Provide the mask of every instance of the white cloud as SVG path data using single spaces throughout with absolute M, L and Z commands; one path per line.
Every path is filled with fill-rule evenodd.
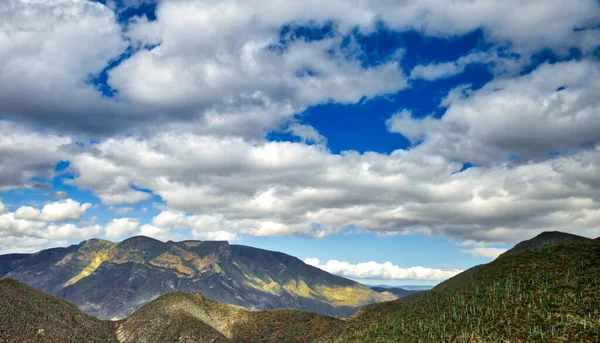
M 461 270 L 445 270 L 420 267 L 401 268 L 389 262 L 379 263 L 373 261 L 355 264 L 334 260 L 330 260 L 322 266 L 318 258 L 308 258 L 304 260 L 305 263 L 316 267 L 333 274 L 346 277 L 358 279 L 406 280 L 433 281 L 443 281 L 463 271 Z
M 41 213 L 41 211 L 30 206 L 21 206 L 15 211 L 14 215 L 16 219 L 31 220 L 39 220 Z
M 63 128 L 86 127 L 90 130 L 98 131 L 107 125 L 103 114 L 110 115 L 118 105 L 103 98 L 93 85 L 89 84 L 89 78 L 103 70 L 109 61 L 117 57 L 126 49 L 127 45 L 121 34 L 121 30 L 112 11 L 99 3 L 90 1 L 72 0 L 45 1 L 8 0 L 0 2 L 0 17 L 4 19 L 0 32 L 0 86 L 3 90 L 0 94 L 0 109 L 4 117 L 37 121 L 46 127 L 56 125 Z
M 303 142 L 321 144 L 326 144 L 327 139 L 311 126 L 294 123 L 288 127 L 287 131 L 300 138 Z
M 432 81 L 453 76 L 462 73 L 469 64 L 478 63 L 488 64 L 496 59 L 489 54 L 480 52 L 478 53 L 472 53 L 462 57 L 454 61 L 438 63 L 440 62 L 424 65 L 416 65 L 411 72 L 410 77 L 413 79 L 422 79 Z
M 73 183 L 102 194 L 105 190 L 105 180 L 117 180 L 151 190 L 165 201 L 169 209 L 154 218 L 153 226 L 178 229 L 191 228 L 195 233 L 217 232 L 243 233 L 256 236 L 299 235 L 319 237 L 337 232 L 350 225 L 381 233 L 399 233 L 418 232 L 491 242 L 512 243 L 550 229 L 565 230 L 595 237 L 599 210 L 597 187 L 600 164 L 600 147 L 549 159 L 520 164 L 483 165 L 459 173 L 463 164 L 418 148 L 406 151 L 399 150 L 389 154 L 347 152 L 341 155 L 332 154 L 322 146 L 285 142 L 272 142 L 255 144 L 239 139 L 186 135 L 162 135 L 147 139 L 135 138 L 109 139 L 94 146 L 93 150 L 71 157 L 71 167 L 78 175 Z
M 600 143 L 600 123 L 597 119 L 600 108 L 600 99 L 596 96 L 600 91 L 600 63 L 586 60 L 542 65 L 530 74 L 518 77 L 494 80 L 475 92 L 460 88 L 450 94 L 441 104 L 449 108 L 441 120 L 430 117 L 414 120 L 407 111 L 401 111 L 386 122 L 389 130 L 403 134 L 414 142 L 424 138 L 424 143 L 416 147 L 426 154 L 441 154 L 450 159 L 481 164 L 487 164 L 505 160 L 510 157 L 520 157 L 526 159 L 544 157 L 557 151 L 565 152 Z
M 0 215 L 0 254 L 15 252 L 32 252 L 52 247 L 61 246 L 91 238 L 101 236 L 103 232 L 103 228 L 98 225 L 87 225 L 83 227 L 79 227 L 73 224 L 51 224 L 38 220 L 18 219 L 16 213 L 7 212 Z
M 138 231 L 140 224 L 139 219 L 133 218 L 120 218 L 118 219 L 113 219 L 105 228 L 105 236 L 110 239 L 120 239 L 129 236 Z
M 91 207 L 91 203 L 87 203 L 81 204 L 75 200 L 69 199 L 61 200 L 56 202 L 45 205 L 42 210 L 40 218 L 42 220 L 50 222 L 60 222 L 68 220 L 79 220 L 87 210 Z
M 144 236 L 153 238 L 164 241 L 168 241 L 171 240 L 176 241 L 185 239 L 187 238 L 167 228 L 161 228 L 146 224 L 141 226 L 138 234 Z
M 34 184 L 31 179 L 35 176 L 43 178 L 49 178 L 53 176 L 55 164 L 66 155 L 61 150 L 71 143 L 71 138 L 62 136 L 39 133 L 34 132 L 23 127 L 0 119 L 0 159 L 2 162 L 0 169 L 0 191 L 5 190 L 24 187 L 30 187 Z
M 0 200 L 0 215 L 5 214 L 7 211 L 6 205 L 2 202 Z
M 507 251 L 508 249 L 497 248 L 489 247 L 477 247 L 470 249 L 460 250 L 461 253 L 464 253 L 473 255 L 477 257 L 479 257 L 493 259 L 497 258 L 499 255 Z
M 51 225 L 46 228 L 47 232 L 47 237 L 54 239 L 64 240 L 71 241 L 82 241 L 87 239 L 101 236 L 103 232 L 102 226 L 98 225 L 94 225 L 88 226 L 81 228 L 73 224 L 66 224 L 62 225 Z
M 82 204 L 74 200 L 70 199 L 65 199 L 44 205 L 41 211 L 29 206 L 20 206 L 15 212 L 15 219 L 38 220 L 49 222 L 63 222 L 69 220 L 79 220 L 91 206 L 90 202 Z
M 351 225 L 383 234 L 417 232 L 490 242 L 513 242 L 553 228 L 591 236 L 600 235 L 600 183 L 599 112 L 600 71 L 598 62 L 587 57 L 590 47 L 596 47 L 598 30 L 572 30 L 597 26 L 599 5 L 593 0 L 478 1 L 446 1 L 438 0 L 391 2 L 387 0 L 279 1 L 166 1 L 159 4 L 156 22 L 138 18 L 122 28 L 109 8 L 87 0 L 33 1 L 8 0 L 0 4 L 0 17 L 8 19 L 0 31 L 0 89 L 1 116 L 62 132 L 34 131 L 2 119 L 0 123 L 0 190 L 35 186 L 32 179 L 52 179 L 57 161 L 70 160 L 74 186 L 91 190 L 107 205 L 133 204 L 160 195 L 167 207 L 149 226 L 129 217 L 108 224 L 107 235 L 116 237 L 142 232 L 162 237 L 178 236 L 180 229 L 190 228 L 194 237 L 223 237 L 287 235 L 322 237 Z M 483 28 L 486 42 L 495 42 L 525 56 L 546 46 L 561 54 L 574 44 L 582 48 L 582 61 L 544 65 L 527 76 L 504 75 L 475 92 L 463 87 L 452 92 L 441 104 L 449 109 L 443 118 L 414 119 L 409 109 L 402 110 L 388 121 L 388 130 L 406 135 L 417 146 L 388 154 L 347 152 L 332 154 L 326 147 L 324 137 L 312 127 L 300 123 L 296 115 L 312 105 L 333 102 L 351 104 L 406 88 L 408 83 L 399 65 L 400 53 L 365 68 L 361 60 L 365 52 L 352 40 L 344 46 L 343 36 L 358 26 L 359 32 L 371 33 L 379 20 L 393 30 L 416 29 L 430 35 L 449 37 Z M 56 225 L 53 230 L 35 219 L 58 221 L 81 218 L 86 203 L 77 208 L 24 208 L 0 215 L 0 236 L 79 237 L 94 231 Z M 109 83 L 117 92 L 116 100 L 102 97 L 89 80 L 126 49 L 125 36 L 135 46 L 161 44 L 149 50 L 133 50 L 133 56 L 109 71 Z M 333 33 L 322 40 L 289 39 L 285 46 L 278 45 L 282 25 L 317 25 L 333 21 Z M 415 68 L 412 76 L 433 79 L 460 72 L 469 62 L 488 61 L 486 56 L 476 54 L 454 61 Z M 287 128 L 304 141 L 298 143 L 265 141 L 267 131 Z M 460 173 L 463 162 L 473 162 L 478 166 Z M 90 131 L 96 143 L 81 146 L 73 143 L 90 140 Z
M 32 253 L 49 248 L 62 246 L 64 247 L 68 246 L 68 242 L 66 241 L 49 240 L 49 239 L 30 237 L 3 237 L 0 241 L 0 254 L 23 253 Z
M 7 19 L 0 31 L 0 84 L 5 91 L 0 94 L 0 109 L 4 117 L 22 121 L 33 121 L 41 127 L 50 127 L 67 132 L 102 134 L 117 132 L 154 132 L 159 121 L 162 130 L 189 128 L 205 134 L 227 134 L 260 140 L 266 132 L 286 125 L 309 106 L 328 102 L 355 103 L 363 99 L 397 92 L 408 85 L 396 60 L 399 54 L 365 68 L 360 59 L 365 53 L 356 42 L 341 43 L 356 27 L 360 33 L 372 33 L 381 23 L 396 31 L 417 30 L 427 35 L 452 37 L 482 29 L 486 41 L 519 53 L 525 58 L 546 47 L 564 55 L 575 46 L 586 56 L 597 46 L 600 5 L 595 0 L 471 1 L 428 0 L 424 1 L 355 0 L 307 1 L 287 0 L 268 2 L 258 0 L 184 1 L 163 1 L 158 4 L 155 22 L 138 16 L 120 26 L 114 11 L 122 13 L 124 7 L 90 1 L 71 0 L 49 1 L 6 0 L 0 4 L 0 16 Z M 285 26 L 317 26 L 332 22 L 332 33 L 322 40 L 310 41 L 295 39 L 280 47 L 280 29 Z M 90 80 L 127 50 L 129 43 L 133 48 L 133 55 L 109 71 L 109 83 L 117 93 L 117 99 L 105 98 Z M 426 66 L 427 71 L 416 69 L 413 74 L 429 78 L 445 76 L 460 71 L 469 61 L 460 61 Z M 151 50 L 138 48 L 145 45 L 154 46 Z M 107 201 L 119 202 L 107 195 Z

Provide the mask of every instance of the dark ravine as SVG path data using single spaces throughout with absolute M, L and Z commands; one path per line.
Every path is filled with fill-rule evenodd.
M 163 294 L 174 291 L 201 292 L 209 299 L 254 310 L 265 310 L 283 308 L 306 310 L 336 317 L 352 316 L 363 305 L 380 301 L 392 300 L 397 297 L 388 292 L 378 293 L 356 282 L 330 274 L 312 266 L 307 265 L 297 258 L 284 254 L 240 245 L 231 245 L 224 241 L 204 241 L 162 242 L 148 237 L 138 236 L 116 243 L 95 239 L 88 240 L 65 248 L 48 249 L 34 254 L 0 255 L 0 277 L 16 279 L 42 291 L 67 300 L 89 314 L 106 320 L 126 317 L 145 304 Z
M 600 245 L 596 240 L 586 241 L 575 239 L 550 244 L 500 257 L 491 263 L 474 267 L 442 283 L 429 291 L 424 291 L 393 301 L 367 305 L 351 318 L 344 320 L 297 310 L 251 311 L 213 301 L 199 293 L 169 292 L 145 305 L 126 318 L 115 321 L 100 320 L 85 314 L 69 303 L 11 279 L 0 280 L 0 342 L 103 342 L 107 343 L 160 342 L 206 343 L 210 342 L 281 343 L 334 342 L 477 342 L 500 341 L 523 342 L 597 342 L 600 336 Z

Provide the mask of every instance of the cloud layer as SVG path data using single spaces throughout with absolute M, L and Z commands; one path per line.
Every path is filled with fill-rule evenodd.
M 67 184 L 96 195 L 101 204 L 132 218 L 111 218 L 103 224 L 82 221 L 92 204 L 66 199 L 35 207 L 21 204 L 12 212 L 0 202 L 0 233 L 5 245 L 33 249 L 99 235 L 113 240 L 140 233 L 163 239 L 241 239 L 244 235 L 324 237 L 352 227 L 381 234 L 420 233 L 488 243 L 513 243 L 546 230 L 561 230 L 593 237 L 600 236 L 600 63 L 595 52 L 599 42 L 600 4 L 595 0 L 476 1 L 391 1 L 387 0 L 281 1 L 186 0 L 158 1 L 155 21 L 141 15 L 119 22 L 124 9 L 84 0 L 7 0 L 0 5 L 0 66 L 0 191 L 34 189 L 57 175 L 56 163 L 69 161 Z M 326 135 L 302 121 L 305 109 L 324 104 L 365 105 L 369 100 L 395 94 L 419 82 L 432 82 L 460 74 L 473 62 L 490 66 L 494 79 L 482 87 L 459 85 L 439 99 L 439 113 L 416 117 L 412 108 L 399 108 L 385 123 L 390 134 L 402 134 L 413 146 L 388 153 L 345 151 L 336 154 L 328 149 Z M 487 51 L 473 51 L 454 60 L 425 63 L 405 71 L 406 46 L 398 46 L 371 62 L 360 39 L 383 30 L 391 32 L 414 30 L 423 36 L 449 38 L 481 30 L 483 46 L 494 46 Z M 342 273 L 414 276 L 438 271 L 406 271 L 386 264 L 352 265 L 331 260 L 325 265 Z M 117 208 L 121 205 L 133 206 L 142 202 L 160 202 L 161 212 L 145 221 Z M 542 50 L 564 59 L 575 49 L 579 53 L 568 61 L 540 64 L 525 70 Z M 493 258 L 500 250 L 479 245 L 463 252 Z M 269 141 L 272 131 L 294 135 L 295 141 Z M 53 192 L 54 198 L 67 198 L 67 193 Z
M 445 270 L 420 267 L 401 268 L 389 262 L 379 263 L 373 261 L 355 264 L 334 260 L 330 260 L 321 266 L 319 258 L 308 258 L 304 260 L 305 263 L 319 268 L 330 273 L 341 276 L 356 279 L 398 280 L 438 281 L 442 281 L 454 276 L 463 271 L 461 270 Z

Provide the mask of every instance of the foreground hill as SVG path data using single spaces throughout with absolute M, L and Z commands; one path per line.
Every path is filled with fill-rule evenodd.
M 3 279 L 0 282 L 0 342 L 23 342 L 89 342 L 108 343 L 117 341 L 114 323 L 100 320 L 83 313 L 78 309 L 66 301 L 44 293 L 15 280 Z
M 303 311 L 293 310 L 249 311 L 233 306 L 221 304 L 205 298 L 201 293 L 172 292 L 164 295 L 146 305 L 124 320 L 118 323 L 118 337 L 121 342 L 168 342 L 179 341 L 184 337 L 194 342 L 219 342 L 226 341 L 252 343 L 307 342 L 313 342 L 329 333 L 340 332 L 344 326 L 343 320 Z
M 575 238 L 537 248 L 526 249 L 500 257 L 491 263 L 474 267 L 448 280 L 429 291 L 415 294 L 396 301 L 366 306 L 349 323 L 345 335 L 331 338 L 337 342 L 414 342 L 418 341 L 437 342 L 455 341 L 462 342 L 600 342 L 600 244 L 596 241 Z
M 303 311 L 291 310 L 258 311 L 254 312 L 209 300 L 199 293 L 174 292 L 163 295 L 147 304 L 126 319 L 115 321 L 100 320 L 83 313 L 74 306 L 63 300 L 44 293 L 15 280 L 3 278 L 0 282 L 0 342 L 52 342 L 151 343 L 176 342 L 199 343 L 244 342 L 248 343 L 313 342 L 329 333 L 342 331 L 344 324 L 343 320 Z
M 138 236 L 116 243 L 95 239 L 65 248 L 48 249 L 34 254 L 0 255 L 0 276 L 19 280 L 38 289 L 69 301 L 87 313 L 103 319 L 123 318 L 158 296 L 173 291 L 202 292 L 207 298 L 253 310 L 264 310 L 282 308 L 300 309 L 344 318 L 353 314 L 363 305 L 375 302 L 396 299 L 390 292 L 379 293 L 351 280 L 332 275 L 317 268 L 307 265 L 297 258 L 285 254 L 237 245 L 230 245 L 224 241 L 205 241 L 163 242 L 146 237 Z

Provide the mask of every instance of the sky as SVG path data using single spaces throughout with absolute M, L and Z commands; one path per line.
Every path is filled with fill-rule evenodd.
M 288 253 L 329 272 L 372 284 L 433 285 L 473 266 L 490 261 L 517 242 L 553 229 L 591 237 L 600 237 L 600 3 L 596 0 L 455 0 L 324 0 L 4 0 L 0 4 L 0 254 L 35 251 L 72 244 L 95 237 L 118 241 L 140 234 L 162 240 L 220 240 Z

